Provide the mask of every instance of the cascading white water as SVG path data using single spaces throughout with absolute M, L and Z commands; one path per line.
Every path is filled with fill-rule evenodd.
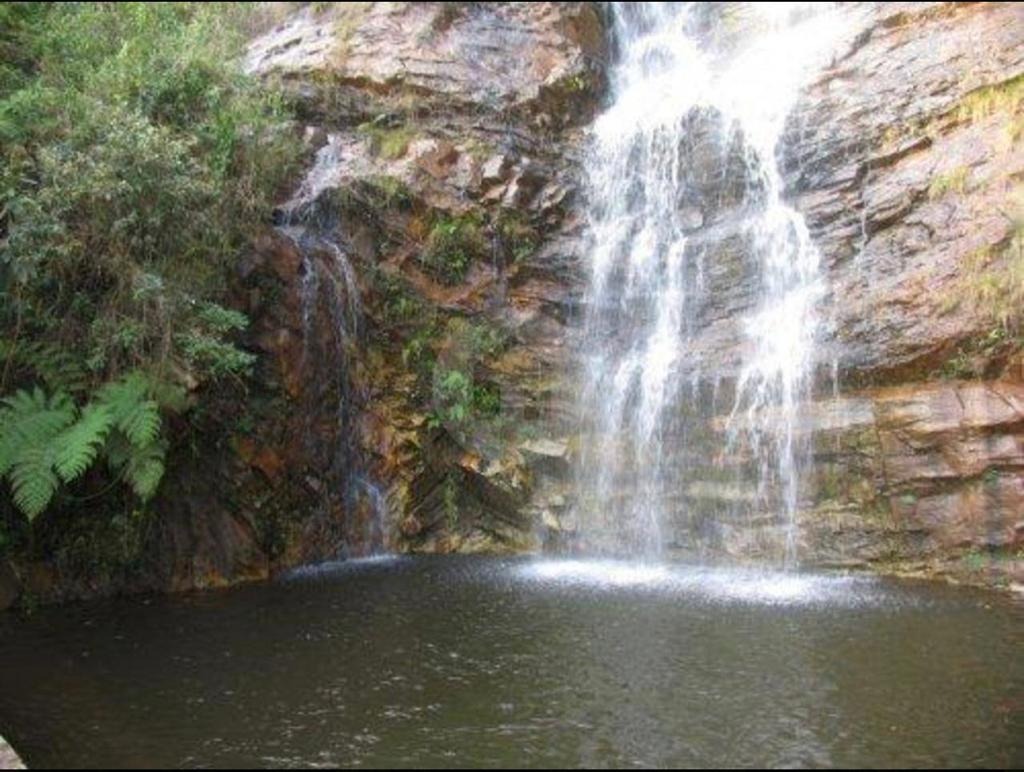
M 718 451 L 752 458 L 759 505 L 776 507 L 786 526 L 785 559 L 794 557 L 793 521 L 798 505 L 802 451 L 797 438 L 798 408 L 808 395 L 822 286 L 817 255 L 802 217 L 783 200 L 783 184 L 776 156 L 785 123 L 804 77 L 827 55 L 841 29 L 838 15 L 816 3 L 784 3 L 713 6 L 709 4 L 615 3 L 610 8 L 619 57 L 611 72 L 612 103 L 595 124 L 588 165 L 591 271 L 583 333 L 583 381 L 579 402 L 583 432 L 577 469 L 577 515 L 586 547 L 652 557 L 664 550 L 666 525 L 685 504 L 680 495 L 686 476 L 686 436 L 711 416 L 699 416 L 694 394 L 702 376 L 717 384 L 720 373 L 704 373 L 688 353 L 699 322 L 697 309 L 707 302 L 705 251 L 692 245 L 705 226 L 706 201 L 696 207 L 714 175 L 742 177 L 738 203 L 747 262 L 760 289 L 760 298 L 745 320 L 741 362 L 735 374 L 735 398 Z M 710 132 L 717 151 L 695 168 L 693 137 Z M 715 183 L 727 190 L 737 181 Z

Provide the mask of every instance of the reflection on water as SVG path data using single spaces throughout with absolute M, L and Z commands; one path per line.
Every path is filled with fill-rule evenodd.
M 0 617 L 0 728 L 32 765 L 87 766 L 700 766 L 1018 766 L 1022 763 L 1023 609 L 998 596 L 931 585 L 894 583 L 864 578 L 599 562 L 468 558 L 375 558 L 304 569 L 279 583 L 187 597 L 109 602 L 42 611 L 28 620 Z

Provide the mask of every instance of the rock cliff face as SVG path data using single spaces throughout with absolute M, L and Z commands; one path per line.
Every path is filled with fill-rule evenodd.
M 238 304 L 254 318 L 251 346 L 262 354 L 249 427 L 230 427 L 210 449 L 179 465 L 146 548 L 152 559 L 137 586 L 184 589 L 259 577 L 298 563 L 381 546 L 404 551 L 512 551 L 559 548 L 572 540 L 573 346 L 585 278 L 581 164 L 588 124 L 601 107 L 611 47 L 599 5 L 587 3 L 354 3 L 305 6 L 251 45 L 248 71 L 283 84 L 298 108 L 310 171 L 239 269 Z M 789 198 L 802 212 L 821 251 L 829 291 L 827 335 L 820 348 L 818 400 L 805 411 L 816 462 L 800 508 L 801 555 L 806 562 L 952 577 L 981 583 L 1020 581 L 1024 512 L 1024 368 L 1020 339 L 1002 308 L 1022 296 L 1020 189 L 1024 162 L 1024 7 L 1013 3 L 849 3 L 850 33 L 835 61 L 804 88 L 781 151 Z M 729 164 L 743 162 L 711 144 L 713 115 L 694 115 L 687 143 L 695 199 L 681 210 L 704 257 L 708 286 L 690 353 L 708 426 L 684 453 L 692 474 L 680 494 L 690 515 L 677 525 L 679 549 L 741 491 L 720 480 L 701 441 L 715 442 L 739 360 L 740 321 L 758 297 L 755 269 L 744 250 L 740 191 L 730 184 Z M 746 523 L 715 521 L 713 547 L 730 555 L 756 557 L 759 548 Z
M 816 503 L 803 518 L 811 554 L 822 559 L 868 563 L 886 570 L 936 572 L 972 581 L 1021 581 L 1024 528 L 1024 438 L 1020 331 L 1004 323 L 1021 301 L 1021 188 L 1024 158 L 1021 128 L 1024 87 L 1024 8 L 1014 3 L 895 3 L 870 7 L 845 53 L 807 89 L 794 115 L 786 155 L 793 199 L 805 215 L 828 268 L 830 332 L 823 357 L 835 364 L 842 397 L 819 404 L 817 413 L 831 416 L 816 438 L 817 470 Z
M 355 406 L 350 427 L 365 474 L 381 487 L 376 505 L 387 547 L 417 551 L 505 551 L 537 548 L 537 495 L 549 470 L 564 472 L 566 446 L 545 436 L 568 418 L 569 398 L 564 381 L 567 325 L 579 287 L 580 229 L 578 157 L 585 127 L 597 108 L 606 53 L 601 17 L 592 4 L 540 4 L 524 5 L 377 4 L 301 12 L 252 47 L 249 68 L 267 78 L 280 78 L 298 101 L 316 156 L 288 222 L 326 237 L 354 268 L 364 323 L 349 374 Z M 261 337 L 297 400 L 338 361 L 329 357 L 306 362 L 293 350 L 331 333 L 325 329 L 301 330 L 296 321 L 267 310 L 274 318 Z M 278 267 L 290 247 L 278 235 L 265 241 L 254 263 Z M 292 259 L 284 291 L 298 293 L 300 260 Z
M 332 201 L 362 286 L 370 330 L 360 371 L 370 386 L 358 426 L 373 476 L 386 486 L 386 529 L 392 549 L 439 551 L 549 549 L 570 540 L 573 337 L 583 282 L 579 163 L 586 124 L 599 106 L 607 43 L 598 9 L 586 4 L 459 6 L 377 4 L 329 16 L 306 10 L 252 46 L 251 69 L 288 82 L 337 153 L 324 189 L 345 193 Z M 1012 295 L 1019 223 L 1015 209 L 1024 158 L 1021 129 L 1024 12 L 1014 4 L 895 4 L 852 4 L 848 37 L 832 64 L 804 89 L 781 149 L 790 197 L 805 216 L 828 272 L 828 332 L 820 348 L 820 401 L 807 410 L 816 456 L 800 514 L 802 554 L 807 562 L 874 567 L 884 571 L 940 573 L 977 582 L 1003 581 L 1017 575 L 1024 493 L 1020 343 L 996 308 Z M 742 163 L 712 144 L 714 115 L 694 114 L 687 142 L 694 199 L 681 214 L 694 222 L 693 243 L 708 267 L 708 283 L 690 361 L 711 398 L 706 439 L 714 443 L 743 342 L 739 324 L 756 300 L 758 276 L 743 247 L 742 192 L 730 184 L 729 163 Z M 693 468 L 677 542 L 721 514 L 723 501 L 741 494 L 701 466 L 701 438 L 694 438 L 679 461 Z M 714 545 L 733 556 L 756 556 L 759 548 L 745 523 L 716 522 Z M 438 243 L 447 228 L 470 258 L 465 269 L 445 265 Z M 482 390 L 501 405 L 490 416 L 474 396 Z

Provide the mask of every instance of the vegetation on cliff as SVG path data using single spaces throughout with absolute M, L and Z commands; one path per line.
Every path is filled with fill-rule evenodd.
M 254 356 L 236 344 L 247 318 L 226 306 L 227 274 L 259 224 L 268 220 L 272 201 L 297 159 L 284 105 L 272 92 L 241 75 L 237 62 L 245 39 L 261 13 L 249 5 L 192 3 L 66 4 L 10 3 L 0 8 L 0 323 L 0 474 L 9 481 L 14 505 L 32 519 L 59 497 L 111 497 L 112 510 L 134 508 L 157 491 L 169 444 L 181 439 L 167 419 L 217 389 L 236 388 L 251 368 Z M 26 523 L 9 510 L 0 521 L 0 551 L 17 530 L 25 538 Z

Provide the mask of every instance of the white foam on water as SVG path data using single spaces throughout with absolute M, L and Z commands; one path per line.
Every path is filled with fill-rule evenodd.
M 871 577 L 836 574 L 820 574 L 786 571 L 692 566 L 670 563 L 649 563 L 600 559 L 540 559 L 513 567 L 517 577 L 526 581 L 567 586 L 578 586 L 610 591 L 627 588 L 699 598 L 711 602 L 734 602 L 775 606 L 820 604 L 853 606 L 878 602 L 882 595 L 878 581 Z
M 382 553 L 341 560 L 330 560 L 291 569 L 281 576 L 281 580 L 284 581 L 325 576 L 356 570 L 367 567 L 397 563 L 407 559 L 404 555 Z
M 664 584 L 671 576 L 667 567 L 663 565 L 649 565 L 601 560 L 545 560 L 529 564 L 524 573 L 527 578 L 559 582 L 584 583 L 622 587 L 627 586 Z

